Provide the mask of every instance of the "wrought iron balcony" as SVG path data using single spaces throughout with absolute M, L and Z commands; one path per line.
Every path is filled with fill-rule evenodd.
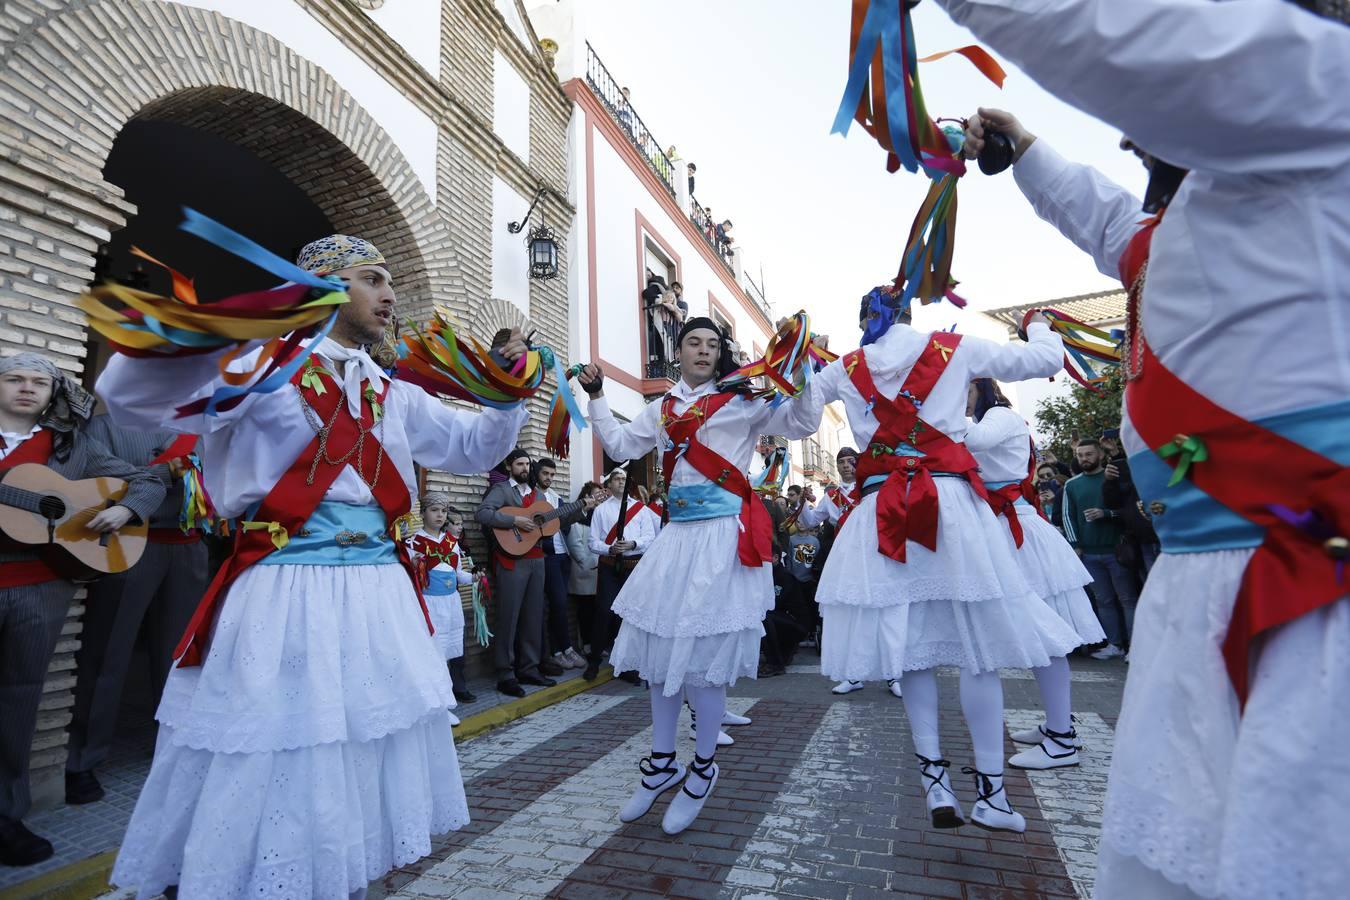
M 664 185 L 673 198 L 678 196 L 675 186 L 675 166 L 630 103 L 591 45 L 587 41 L 587 81 L 592 90 L 607 108 L 611 116 L 625 132 L 630 141 Z

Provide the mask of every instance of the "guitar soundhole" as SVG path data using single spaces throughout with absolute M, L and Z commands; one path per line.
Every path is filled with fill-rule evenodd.
M 63 518 L 66 514 L 66 504 L 60 498 L 50 495 L 46 495 L 39 500 L 38 507 L 39 514 L 49 520 L 58 520 Z

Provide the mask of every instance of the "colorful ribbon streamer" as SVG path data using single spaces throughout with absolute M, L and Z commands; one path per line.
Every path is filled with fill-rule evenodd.
M 475 636 L 480 646 L 489 647 L 493 634 L 488 627 L 484 600 L 491 602 L 491 590 L 487 577 L 480 574 L 473 583 L 471 593 L 471 603 L 474 622 Z
M 764 469 L 751 480 L 751 486 L 756 493 L 766 496 L 774 496 L 782 493 L 788 477 L 790 467 L 789 463 L 788 448 L 779 446 L 773 450 Z
M 557 391 L 551 402 L 546 444 L 549 451 L 565 459 L 569 450 L 571 426 L 581 431 L 588 424 L 568 384 L 569 378 L 581 371 L 578 365 L 566 370 L 550 347 L 531 348 L 508 371 L 499 364 L 489 349 L 473 338 L 461 340 L 446 317 L 438 310 L 424 329 L 409 321 L 409 330 L 401 339 L 398 377 L 432 392 L 496 409 L 509 409 L 537 393 L 543 385 L 546 371 L 553 369 L 557 383 Z
M 800 311 L 781 326 L 770 341 L 764 357 L 738 369 L 721 379 L 718 386 L 723 390 L 733 390 L 749 384 L 756 378 L 764 376 L 763 386 L 752 386 L 750 396 L 776 404 L 789 397 L 795 397 L 803 390 L 813 374 L 835 360 L 837 356 L 820 344 L 810 329 L 810 318 L 804 311 Z
M 132 253 L 169 272 L 173 296 L 166 297 L 109 283 L 91 289 L 76 301 L 89 317 L 92 328 L 109 340 L 114 351 L 136 357 L 173 357 L 213 352 L 235 345 L 232 351 L 222 354 L 219 364 L 224 385 L 211 396 L 177 409 L 179 417 L 196 414 L 214 415 L 232 408 L 250 394 L 274 392 L 289 379 L 308 356 L 307 337 L 323 338 L 336 320 L 336 307 L 348 300 L 340 279 L 318 277 L 301 269 L 237 233 L 187 207 L 181 228 L 289 282 L 273 289 L 245 293 L 209 303 L 200 302 L 193 280 L 134 246 Z M 246 343 L 267 341 L 250 370 L 240 373 L 229 368 L 246 348 Z
M 1024 332 L 1032 315 L 1039 311 L 1048 319 L 1051 330 L 1060 335 L 1065 347 L 1065 371 L 1078 383 L 1088 390 L 1100 393 L 1100 385 L 1106 378 L 1105 368 L 1120 365 L 1121 353 L 1118 342 L 1110 332 L 1092 326 L 1056 309 L 1032 309 L 1023 316 L 1022 327 Z

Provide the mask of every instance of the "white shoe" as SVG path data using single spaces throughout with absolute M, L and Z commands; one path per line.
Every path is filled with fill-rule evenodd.
M 897 698 L 902 698 L 902 687 L 899 679 L 890 679 L 888 682 L 888 688 L 891 695 Z
M 947 760 L 930 760 L 920 755 L 916 754 L 921 761 L 921 775 L 925 783 L 925 798 L 933 827 L 941 829 L 958 828 L 965 824 L 959 802 L 951 788 L 947 770 L 950 764 Z
M 858 681 L 844 680 L 835 685 L 832 689 L 832 693 L 839 695 L 847 694 L 857 690 L 861 690 L 864 686 L 864 682 Z
M 1090 654 L 1091 658 L 1099 660 L 1107 660 L 1124 656 L 1124 651 L 1119 647 L 1113 644 L 1109 643 L 1107 645 Z
M 1057 733 L 1041 728 L 1044 738 L 1040 743 L 1019 752 L 1009 759 L 1009 765 L 1019 768 L 1040 770 L 1079 765 L 1078 751 L 1081 746 L 1074 729 L 1066 733 Z
M 679 784 L 686 774 L 685 767 L 676 761 L 674 753 L 645 757 L 638 766 L 643 778 L 632 796 L 621 810 L 619 816 L 622 822 L 629 823 L 637 820 L 646 814 L 660 795 Z
M 1024 817 L 1012 809 L 1008 800 L 1001 775 L 988 775 L 970 767 L 963 767 L 963 773 L 974 775 L 978 799 L 972 811 L 971 822 L 977 826 L 987 830 L 1025 833 L 1026 825 Z M 994 778 L 998 778 L 998 785 L 994 785 Z
M 717 747 L 723 747 L 730 746 L 735 743 L 734 739 L 725 732 L 719 729 L 717 741 Z M 696 731 L 691 731 L 690 740 L 696 740 L 697 736 Z
M 562 653 L 570 664 L 570 668 L 585 668 L 588 662 L 579 654 L 575 648 L 570 648 Z
M 667 835 L 679 834 L 693 823 L 717 783 L 720 771 L 713 759 L 701 762 L 701 757 L 696 757 L 694 762 L 689 767 L 689 775 L 683 787 L 672 800 L 663 819 L 662 828 Z
M 449 717 L 451 726 L 454 727 L 461 725 L 461 720 L 452 712 L 447 712 Z
M 1046 739 L 1048 732 L 1043 723 L 1034 728 L 1010 733 L 1010 739 L 1016 743 L 1033 745 L 1042 743 Z M 1076 730 L 1071 727 L 1071 743 L 1077 749 L 1082 749 L 1082 743 L 1076 734 Z M 1071 717 L 1071 722 L 1076 722 L 1076 717 Z
M 745 726 L 750 725 L 752 721 L 750 717 L 736 714 L 726 710 L 723 715 L 722 722 L 722 726 Z

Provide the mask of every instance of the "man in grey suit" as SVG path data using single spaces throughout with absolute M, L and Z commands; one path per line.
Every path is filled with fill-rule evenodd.
M 15 866 L 32 865 L 53 855 L 52 843 L 26 829 L 21 820 L 30 809 L 29 758 L 45 676 L 76 587 L 48 565 L 37 549 L 0 536 L 0 724 L 0 864 Z M 51 361 L 33 352 L 0 358 L 0 471 L 25 463 L 43 464 L 70 480 L 107 476 L 126 480 L 130 486 L 121 502 L 99 512 L 87 524 L 94 531 L 110 533 L 137 519 L 146 521 L 164 498 L 164 487 L 155 476 L 115 458 L 102 444 L 78 431 L 92 410 L 93 398 L 61 373 Z
M 509 477 L 489 489 L 477 511 L 476 519 L 488 532 L 492 547 L 496 610 L 495 626 L 496 638 L 494 658 L 500 692 L 515 697 L 526 696 L 522 685 L 551 686 L 557 682 L 538 671 L 542 653 L 545 570 L 542 550 L 537 545 L 521 557 L 507 554 L 490 538 L 492 528 L 514 528 L 524 534 L 538 529 L 532 519 L 498 512 L 504 507 L 527 507 L 538 498 L 529 483 L 531 463 L 528 452 L 516 447 L 503 463 Z
M 180 457 L 148 468 L 166 488 L 166 496 L 151 516 L 149 542 L 139 562 L 126 572 L 104 577 L 90 587 L 77 659 L 77 682 L 66 769 L 66 803 L 75 805 L 100 801 L 105 793 L 94 772 L 108 757 L 116 727 L 123 689 L 138 634 L 144 631 L 149 660 L 153 707 L 157 707 L 173 660 L 173 652 L 208 584 L 208 556 L 201 529 L 181 530 L 180 519 L 184 498 L 183 473 L 189 462 Z M 134 466 L 145 467 L 170 449 L 180 435 L 170 431 L 135 431 L 114 425 L 105 414 L 92 418 L 83 432 L 107 446 L 116 457 Z

